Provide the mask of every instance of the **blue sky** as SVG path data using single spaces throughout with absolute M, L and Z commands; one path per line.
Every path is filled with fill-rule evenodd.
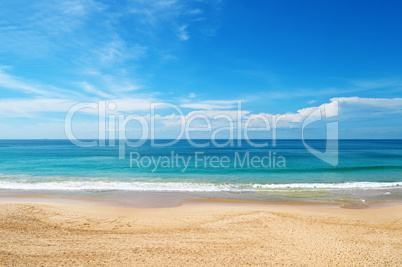
M 402 22 L 401 1 L 293 1 L 163 0 L 159 1 L 147 0 L 108 1 L 83 0 L 31 1 L 17 0 L 0 2 L 0 138 L 64 138 L 64 117 L 69 108 L 78 102 L 106 100 L 117 104 L 117 113 L 128 115 L 134 113 L 144 116 L 149 115 L 149 103 L 171 103 L 183 108 L 184 115 L 228 113 L 235 111 L 237 101 L 241 100 L 245 118 L 259 114 L 263 116 L 287 115 L 279 126 L 280 138 L 300 138 L 300 128 L 307 111 L 332 103 L 340 97 L 338 118 L 341 138 L 402 138 Z M 80 138 L 96 138 L 97 115 L 88 112 L 77 115 L 74 128 Z M 158 110 L 160 131 L 164 137 L 174 137 L 175 111 L 167 108 Z M 311 133 L 312 138 L 323 137 L 320 130 Z M 138 125 L 130 125 L 133 132 Z M 326 125 L 318 123 L 316 129 Z

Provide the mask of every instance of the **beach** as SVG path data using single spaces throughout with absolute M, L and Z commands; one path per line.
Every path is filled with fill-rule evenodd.
M 278 140 L 276 147 L 257 149 L 247 143 L 233 147 L 201 150 L 183 139 L 170 147 L 154 148 L 149 142 L 134 150 L 148 160 L 135 159 L 150 167 L 133 164 L 129 158 L 120 160 L 118 148 L 111 146 L 87 148 L 78 147 L 67 140 L 0 140 L 0 266 L 189 266 L 275 266 L 402 266 L 402 190 L 401 173 L 402 140 L 339 140 L 340 161 L 337 166 L 331 166 L 312 155 L 304 146 L 302 140 Z M 251 158 L 268 159 L 270 155 L 284 155 L 287 160 L 286 168 L 254 166 Z M 212 164 L 204 166 L 196 157 L 200 153 L 211 158 L 226 160 L 233 166 L 222 165 L 221 169 Z M 316 147 L 324 147 L 324 140 L 311 140 Z M 127 147 L 129 153 L 135 149 Z
M 2 0 L 0 6 L 0 122 L 0 266 L 262 266 L 402 266 L 402 34 L 402 1 L 270 1 L 140 0 L 118 1 L 94 0 Z
M 402 266 L 402 205 L 387 207 L 363 209 L 345 209 L 315 206 L 311 207 L 292 205 L 254 205 L 250 204 L 213 202 L 192 203 L 177 207 L 163 208 L 138 208 L 116 207 L 79 203 L 56 203 L 50 199 L 46 202 L 0 201 L 0 262 L 2 266 L 153 266 L 215 265 L 238 266 L 250 265 L 259 266 L 285 265 L 310 266 Z

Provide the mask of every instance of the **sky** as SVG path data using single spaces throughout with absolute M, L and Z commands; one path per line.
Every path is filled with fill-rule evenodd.
M 337 108 L 336 116 L 322 116 L 306 127 L 306 135 L 310 138 L 324 138 L 327 122 L 338 122 L 339 138 L 402 138 L 402 28 L 402 1 L 309 1 L 265 0 L 248 1 L 232 0 L 121 0 L 117 1 L 75 0 L 56 0 L 38 1 L 0 1 L 0 138 L 5 139 L 65 139 L 66 113 L 79 103 L 95 103 L 99 109 L 86 107 L 77 111 L 72 118 L 71 127 L 77 138 L 99 138 L 99 127 L 106 129 L 106 138 L 111 132 L 124 131 L 127 137 L 137 137 L 145 132 L 139 121 L 133 121 L 113 127 L 107 116 L 140 116 L 148 122 L 155 119 L 155 138 L 176 138 L 181 121 L 197 116 L 192 125 L 201 128 L 207 125 L 204 116 L 212 121 L 212 129 L 227 126 L 228 120 L 214 116 L 228 116 L 243 129 L 247 120 L 254 119 L 249 125 L 264 127 L 265 119 L 282 118 L 277 124 L 277 138 L 300 138 L 305 120 L 313 111 Z M 98 115 L 101 101 L 115 105 L 115 110 L 107 110 L 106 118 Z M 271 130 L 251 132 L 251 137 L 264 138 L 273 135 Z M 195 137 L 208 137 L 208 132 L 195 132 Z M 222 132 L 217 137 L 226 138 L 228 133 Z M 150 108 L 152 103 L 159 107 L 152 112 Z

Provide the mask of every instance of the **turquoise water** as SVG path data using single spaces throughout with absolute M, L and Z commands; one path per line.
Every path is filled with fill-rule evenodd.
M 84 190 L 158 191 L 207 192 L 235 192 L 309 189 L 313 190 L 376 189 L 393 190 L 402 187 L 402 140 L 339 140 L 339 165 L 333 166 L 317 158 L 308 151 L 300 140 L 278 140 L 275 147 L 271 145 L 264 148 L 253 147 L 243 140 L 241 146 L 234 142 L 236 146 L 196 148 L 183 140 L 168 147 L 154 147 L 148 142 L 137 148 L 125 147 L 126 159 L 119 159 L 119 146 L 111 147 L 108 143 L 103 147 L 82 148 L 76 146 L 67 140 L 0 140 L 0 189 L 27 190 Z M 326 144 L 324 140 L 308 140 L 308 144 L 316 149 L 323 151 Z M 265 158 L 262 165 L 247 165 L 247 153 L 250 159 L 254 157 L 258 159 Z M 215 157 L 215 161 L 225 158 L 225 164 L 218 166 L 208 161 L 204 157 Z M 150 161 L 151 158 L 165 160 L 165 166 L 157 166 Z M 188 161 L 188 165 L 185 169 L 181 161 L 175 161 L 171 154 Z M 137 161 L 130 161 L 130 151 Z M 140 158 L 145 158 L 141 165 Z M 194 159 L 197 152 L 198 160 Z M 246 162 L 241 167 L 241 161 Z

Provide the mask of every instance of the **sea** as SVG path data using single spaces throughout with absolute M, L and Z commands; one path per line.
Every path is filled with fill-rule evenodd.
M 54 196 L 63 199 L 76 198 L 109 201 L 115 205 L 141 207 L 158 207 L 179 205 L 187 201 L 208 200 L 232 200 L 259 203 L 301 203 L 314 204 L 321 203 L 346 207 L 367 207 L 374 203 L 391 203 L 402 202 L 402 140 L 339 140 L 329 153 L 326 140 L 252 140 L 165 140 L 145 141 L 139 145 L 121 144 L 119 140 L 107 141 L 86 140 L 87 147 L 79 146 L 68 140 L 0 140 L 0 197 L 7 198 L 14 196 Z

